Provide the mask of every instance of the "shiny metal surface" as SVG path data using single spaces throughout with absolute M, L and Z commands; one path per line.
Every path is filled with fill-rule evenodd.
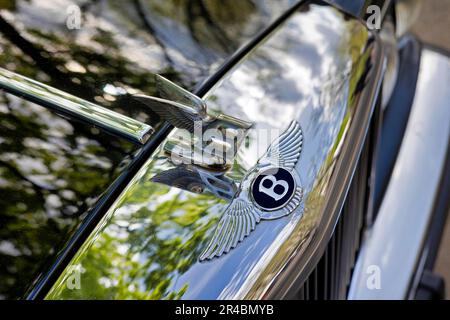
M 13 217 L 10 224 L 2 224 L 12 236 L 19 251 L 31 253 L 18 255 L 15 251 L 5 253 L 10 260 L 0 263 L 2 276 L 7 273 L 9 278 L 1 283 L 0 297 L 23 297 L 24 286 L 35 286 L 27 298 L 41 298 L 60 271 L 58 266 L 64 266 L 92 226 L 110 205 L 128 181 L 162 136 L 161 132 L 168 129 L 155 114 L 151 114 L 146 107 L 130 98 L 134 93 L 156 94 L 153 74 L 159 74 L 192 91 L 209 88 L 201 83 L 215 73 L 236 49 L 247 43 L 291 7 L 295 0 L 246 0 L 234 1 L 208 0 L 200 1 L 154 0 L 125 1 L 109 0 L 89 1 L 67 0 L 49 1 L 3 0 L 0 5 L 0 66 L 4 68 L 150 125 L 158 130 L 135 158 L 136 147 L 124 140 L 108 137 L 95 128 L 86 127 L 77 122 L 58 121 L 58 126 L 46 128 L 46 124 L 54 121 L 48 110 L 29 112 L 27 106 L 33 103 L 16 103 L 17 99 L 3 99 L 10 94 L 0 94 L 0 112 L 2 116 L 0 127 L 1 157 L 10 166 L 4 167 L 0 183 L 3 214 Z M 72 202 L 81 207 L 74 219 L 82 216 L 100 194 L 104 195 L 67 245 L 66 238 L 69 218 L 73 211 Z M 18 238 L 16 219 L 20 221 L 39 220 L 44 225 L 59 226 L 42 232 L 35 228 L 22 228 Z M 82 14 L 79 28 L 68 28 L 68 7 L 79 6 Z M 47 243 L 55 244 L 55 250 L 64 258 L 48 261 L 42 257 L 34 259 L 35 253 L 46 254 L 48 250 Z M 37 281 L 30 276 L 46 262 L 45 277 Z M 52 200 L 59 198 L 63 209 L 59 209 L 59 203 L 39 200 L 41 192 Z M 33 187 L 26 180 L 31 176 L 32 182 L 36 182 L 36 174 L 46 182 Z M 76 201 L 66 190 L 66 184 L 75 190 Z M 59 213 L 55 218 L 55 205 L 64 216 L 61 222 Z M 17 244 L 34 243 L 30 250 Z M 4 109 L 9 105 L 6 101 L 11 100 L 12 111 Z M 32 159 L 32 167 L 23 157 Z M 5 287 L 15 292 L 11 294 L 5 292 Z M 89 171 L 86 166 L 100 167 Z M 78 177 L 85 182 L 76 183 Z M 47 190 L 49 182 L 53 190 Z
M 145 143 L 154 131 L 151 126 L 82 99 L 34 80 L 22 76 L 2 68 L 0 68 L 0 88 L 8 92 L 44 106 L 64 115 L 97 127 L 139 144 Z
M 231 200 L 236 192 L 237 188 L 236 183 L 231 179 L 225 176 L 225 171 L 218 171 L 208 170 L 197 165 L 174 164 L 174 167 L 165 171 L 160 172 L 151 179 L 155 182 L 161 183 L 195 193 L 200 193 L 209 192 L 220 198 Z
M 420 12 L 422 8 L 422 4 L 423 0 L 398 0 L 395 2 L 396 22 L 396 34 L 399 38 L 406 34 L 411 28 L 419 17 Z
M 205 121 L 209 120 L 206 103 L 200 98 L 159 75 L 155 75 L 155 84 L 157 92 L 161 97 L 142 95 L 134 95 L 133 99 L 137 100 L 145 105 L 165 120 L 172 124 L 174 127 L 186 129 L 190 132 L 194 133 L 194 126 L 195 122 Z
M 407 299 L 415 273 L 420 266 L 420 258 L 432 213 L 433 205 L 449 146 L 450 128 L 449 88 L 450 84 L 450 58 L 426 49 L 422 53 L 419 77 L 411 113 L 400 151 L 386 192 L 373 227 L 368 233 L 357 263 L 349 294 L 349 299 Z M 374 267 L 379 269 L 380 289 L 367 286 L 368 277 L 372 275 Z
M 0 299 L 21 299 L 27 297 L 27 290 L 45 274 L 84 223 L 92 218 L 107 200 L 110 192 L 130 169 L 131 165 L 142 152 L 142 148 L 124 139 L 112 136 L 78 121 L 73 121 L 59 116 L 50 110 L 41 106 L 0 90 L 0 260 Z
M 201 261 L 218 257 L 234 248 L 250 234 L 261 220 L 271 220 L 287 216 L 299 207 L 303 197 L 302 190 L 297 172 L 294 170 L 300 156 L 303 144 L 303 136 L 299 123 L 294 120 L 284 133 L 272 143 L 267 151 L 249 171 L 242 180 L 235 196 L 225 210 L 207 247 L 200 257 Z M 278 201 L 288 196 L 287 200 L 273 208 L 263 207 L 254 199 L 254 184 L 259 176 L 271 170 L 276 172 L 264 176 L 258 187 L 260 193 L 262 188 L 266 189 L 263 183 L 265 178 L 271 181 L 265 193 L 269 192 L 269 197 L 274 198 Z M 279 179 L 274 174 L 281 169 L 286 170 L 293 178 L 293 186 L 289 186 L 287 180 Z M 282 185 L 283 192 L 275 192 L 275 185 Z M 285 193 L 292 189 L 290 195 Z
M 210 108 L 255 123 L 249 131 L 248 143 L 243 144 L 238 153 L 237 160 L 226 176 L 238 183 L 266 152 L 267 148 L 294 119 L 302 125 L 305 143 L 300 160 L 295 168 L 302 182 L 304 201 L 292 214 L 273 221 L 263 221 L 239 246 L 217 259 L 200 262 L 199 258 L 213 236 L 217 223 L 230 201 L 207 193 L 198 194 L 152 182 L 154 176 L 174 167 L 163 154 L 162 147 L 149 159 L 115 203 L 47 295 L 47 299 L 112 298 L 175 299 L 206 298 L 210 299 L 261 298 L 274 298 L 286 296 L 307 276 L 316 256 L 322 254 L 338 216 L 361 150 L 381 78 L 383 62 L 380 44 L 358 20 L 350 18 L 332 7 L 321 4 L 303 4 L 283 24 L 241 61 L 205 98 Z M 69 290 L 66 285 L 75 266 L 82 266 L 80 290 Z M 277 134 L 269 135 L 272 129 Z
M 170 158 L 176 156 L 180 162 L 206 167 L 223 167 L 228 168 L 233 162 L 237 151 L 252 123 L 238 119 L 222 113 L 214 113 L 208 110 L 206 102 L 200 98 L 159 75 L 155 75 L 155 80 L 157 91 L 162 98 L 153 96 L 141 95 L 134 95 L 133 99 L 139 101 L 161 117 L 165 121 L 184 132 L 172 135 L 173 139 L 166 144 L 164 148 Z M 205 131 L 210 131 L 209 137 L 205 138 Z
M 66 0 L 50 1 L 2 0 L 0 18 L 0 66 L 68 93 L 118 112 L 157 128 L 160 124 L 160 120 L 128 96 L 135 94 L 155 95 L 154 75 L 159 74 L 192 91 L 219 68 L 238 48 L 252 39 L 293 5 L 297 0 L 279 0 L 275 1 L 255 0 L 224 1 L 220 0 L 185 1 L 175 0 L 136 0 L 128 1 L 106 0 L 90 1 Z M 81 15 L 78 26 L 67 27 L 73 16 L 66 11 L 78 5 Z

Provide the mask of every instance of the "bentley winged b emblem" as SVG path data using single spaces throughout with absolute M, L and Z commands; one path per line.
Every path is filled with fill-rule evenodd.
M 290 214 L 301 204 L 303 194 L 298 173 L 294 170 L 302 151 L 303 135 L 299 123 L 294 120 L 287 130 L 273 142 L 264 155 L 243 179 L 235 196 L 224 212 L 206 249 L 200 256 L 200 261 L 209 260 L 227 253 L 252 232 L 261 220 L 273 220 Z

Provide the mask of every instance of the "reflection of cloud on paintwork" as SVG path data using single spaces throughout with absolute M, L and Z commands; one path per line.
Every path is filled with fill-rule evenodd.
M 47 298 L 61 299 L 66 298 L 213 298 L 260 297 L 287 257 L 300 245 L 305 245 L 307 237 L 313 235 L 319 220 L 324 196 L 329 190 L 329 181 L 333 172 L 338 146 L 343 139 L 349 120 L 345 113 L 351 114 L 350 94 L 354 94 L 354 84 L 362 75 L 352 72 L 361 65 L 357 60 L 366 42 L 363 34 L 355 40 L 334 36 L 339 33 L 332 28 L 347 29 L 358 32 L 362 26 L 352 20 L 347 20 L 340 14 L 323 6 L 308 6 L 300 13 L 294 15 L 291 23 L 285 28 L 280 28 L 259 52 L 241 65 L 213 91 L 208 101 L 213 109 L 222 110 L 236 117 L 257 122 L 257 129 L 283 128 L 293 118 L 301 119 L 305 137 L 305 152 L 299 160 L 302 165 L 297 168 L 305 190 L 305 210 L 300 224 L 301 210 L 271 223 L 261 223 L 251 234 L 252 239 L 242 243 L 227 254 L 208 262 L 199 263 L 198 258 L 213 234 L 215 225 L 229 203 L 206 192 L 198 194 L 151 181 L 156 175 L 174 167 L 162 154 L 163 150 L 159 149 L 142 169 L 105 217 L 71 263 L 83 262 L 92 285 L 81 292 L 69 292 L 62 287 L 64 274 Z M 255 163 L 265 150 L 255 152 L 256 137 L 251 133 L 259 130 L 251 130 L 248 143 L 227 177 L 238 182 Z M 296 34 L 295 29 L 302 29 L 302 20 L 313 26 L 313 33 L 306 37 L 306 42 L 315 50 L 302 50 L 302 34 Z M 280 92 L 286 93 L 287 98 L 278 100 Z M 332 24 L 330 28 L 321 29 L 320 24 Z M 325 37 L 331 37 L 330 42 L 323 41 Z M 284 88 L 280 88 L 286 83 L 292 84 Z

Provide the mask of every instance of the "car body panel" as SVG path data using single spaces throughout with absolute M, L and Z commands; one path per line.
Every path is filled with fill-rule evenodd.
M 62 118 L 43 107 L 4 92 L 0 92 L 0 115 L 1 119 L 0 134 L 1 147 L 0 160 L 0 202 L 1 206 L 0 219 L 0 272 L 2 279 L 0 283 L 0 297 L 7 299 L 24 298 L 27 290 L 54 262 L 58 253 L 66 244 L 86 217 L 98 204 L 103 195 L 118 177 L 125 172 L 128 165 L 136 156 L 140 149 L 128 141 L 117 138 L 113 139 L 108 135 L 81 123 Z
M 366 239 L 357 263 L 357 269 L 349 293 L 349 299 L 408 299 L 414 293 L 421 275 L 429 248 L 425 247 L 428 230 L 433 218 L 435 199 L 440 192 L 439 188 L 447 159 L 450 142 L 450 110 L 448 106 L 449 96 L 448 90 L 450 83 L 450 58 L 432 50 L 424 48 L 421 53 L 421 60 L 416 90 L 410 116 L 395 165 L 374 224 L 367 232 Z
M 156 94 L 152 74 L 160 74 L 190 90 L 194 89 L 217 69 L 226 59 L 289 8 L 296 1 L 284 0 L 273 3 L 245 0 L 228 4 L 217 0 L 197 1 L 160 0 L 154 1 L 139 0 L 127 1 L 93 1 L 82 5 L 75 1 L 65 0 L 54 3 L 46 1 L 6 1 L 0 12 L 0 46 L 2 50 L 0 56 L 0 65 L 9 70 L 44 83 L 78 97 L 125 114 L 154 126 L 155 122 L 140 105 L 128 99 L 128 94 L 137 93 Z M 72 25 L 74 16 L 80 10 L 79 24 Z
M 210 108 L 253 122 L 258 129 L 284 130 L 292 119 L 297 119 L 304 131 L 304 150 L 296 169 L 301 179 L 305 197 L 303 203 L 293 214 L 276 220 L 261 222 L 252 233 L 235 248 L 223 256 L 204 262 L 198 260 L 214 231 L 217 222 L 229 202 L 206 191 L 199 194 L 152 181 L 156 175 L 175 168 L 174 164 L 168 159 L 161 146 L 138 172 L 67 267 L 48 294 L 47 299 L 112 298 L 175 299 L 224 299 L 281 297 L 286 295 L 308 270 L 299 267 L 312 268 L 316 254 L 320 256 L 336 222 L 365 138 L 379 87 L 383 68 L 382 52 L 378 41 L 359 20 L 354 19 L 326 4 L 303 4 L 283 23 L 242 59 L 205 97 Z M 255 144 L 257 130 L 250 129 L 249 145 L 239 151 L 240 155 L 227 177 L 238 183 L 264 152 L 272 139 L 264 139 L 263 146 Z M 67 285 L 78 273 L 81 282 L 79 290 L 69 290 Z M 306 259 L 300 265 L 297 259 Z

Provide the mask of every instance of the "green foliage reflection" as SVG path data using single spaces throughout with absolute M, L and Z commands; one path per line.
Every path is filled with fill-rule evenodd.
M 84 271 L 80 276 L 80 289 L 69 289 L 67 284 L 72 274 L 68 271 L 59 279 L 57 284 L 47 298 L 52 299 L 84 299 L 88 298 L 115 299 L 179 299 L 188 288 L 185 284 L 177 283 L 177 279 L 195 263 L 207 240 L 208 233 L 215 225 L 224 201 L 205 194 L 197 195 L 149 181 L 154 172 L 150 167 L 145 175 L 133 182 L 132 186 L 120 199 L 116 207 L 102 223 L 71 264 L 73 266 L 81 266 Z

